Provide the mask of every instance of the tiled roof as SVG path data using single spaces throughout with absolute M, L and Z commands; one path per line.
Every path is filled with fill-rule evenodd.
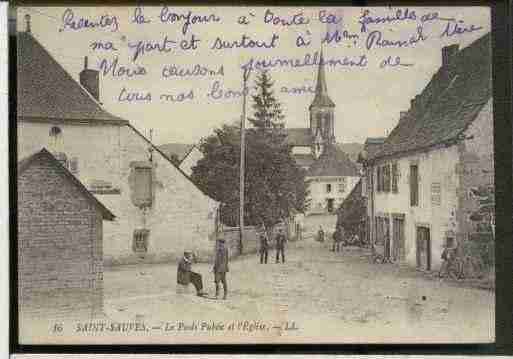
M 305 177 L 332 176 L 350 176 L 354 177 L 359 176 L 357 167 L 349 158 L 346 154 L 334 145 L 333 145 L 326 148 L 320 156 L 309 169 Z
M 313 107 L 335 107 L 334 102 L 330 98 L 328 94 L 326 79 L 324 66 L 324 62 L 322 50 L 321 49 L 320 59 L 318 69 L 316 88 L 315 98 L 310 106 L 310 110 Z
M 441 67 L 433 76 L 431 80 L 417 99 L 418 106 L 414 106 L 392 131 L 379 151 L 375 154 L 373 159 L 394 154 L 426 149 L 436 145 L 452 143 L 458 139 L 492 96 L 491 49 L 490 33 L 488 33 L 457 53 L 451 58 L 447 68 Z
M 377 137 L 375 138 L 367 138 L 364 145 L 364 150 L 366 153 L 367 158 L 371 158 L 379 151 L 380 151 L 381 147 L 384 143 L 386 139 L 386 137 Z
M 27 168 L 29 168 L 32 163 L 37 160 L 44 160 L 50 163 L 54 166 L 79 189 L 90 202 L 98 208 L 103 215 L 103 219 L 112 221 L 115 217 L 92 193 L 88 191 L 86 187 L 70 172 L 49 152 L 44 148 L 40 151 L 35 153 L 30 156 L 19 161 L 17 166 L 18 170 L 17 174 L 18 176 L 22 175 Z
M 158 147 L 161 151 L 165 153 L 168 157 L 170 157 L 174 154 L 180 160 L 178 161 L 182 161 L 187 154 L 191 151 L 194 146 L 193 144 L 173 143 L 167 143 L 169 144 L 159 145 Z
M 31 34 L 26 32 L 19 32 L 17 38 L 17 59 L 18 63 L 17 80 L 17 112 L 18 116 L 24 118 L 68 120 L 66 121 L 79 120 L 111 121 L 113 123 L 126 121 L 105 111 L 97 101 L 69 74 L 65 70 Z
M 294 146 L 312 146 L 313 139 L 309 128 L 287 128 L 285 129 L 287 136 L 287 144 Z

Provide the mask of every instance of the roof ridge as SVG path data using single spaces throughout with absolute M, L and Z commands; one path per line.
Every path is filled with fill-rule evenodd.
M 104 219 L 111 220 L 115 219 L 115 215 L 87 189 L 83 183 L 73 174 L 56 159 L 53 154 L 43 147 L 40 151 L 36 152 L 29 156 L 23 159 L 17 163 L 18 171 L 17 176 L 21 175 L 25 170 L 29 168 L 32 163 L 37 159 L 46 157 L 69 179 L 77 186 L 80 191 L 84 193 L 86 197 L 87 197 L 96 204 L 103 213 L 105 215 Z

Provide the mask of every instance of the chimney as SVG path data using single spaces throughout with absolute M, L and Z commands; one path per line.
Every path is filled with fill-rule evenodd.
M 85 56 L 84 61 L 84 69 L 80 72 L 79 77 L 80 83 L 91 95 L 93 97 L 99 102 L 99 71 L 88 68 L 88 58 L 89 57 Z
M 442 48 L 442 66 L 445 67 L 448 65 L 451 59 L 459 50 L 459 46 L 458 44 L 454 44 L 452 45 L 446 46 Z
M 31 18 L 29 14 L 27 14 L 24 16 L 26 23 L 26 31 L 27 33 L 31 33 L 31 24 L 30 22 Z
M 410 100 L 410 108 L 412 112 L 416 111 L 416 110 L 419 105 L 419 101 L 420 95 L 416 95 L 413 99 Z

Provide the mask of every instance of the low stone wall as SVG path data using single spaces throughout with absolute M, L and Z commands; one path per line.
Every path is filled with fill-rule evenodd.
M 104 257 L 104 266 L 108 267 L 112 266 L 143 263 L 174 263 L 179 261 L 183 257 L 182 251 L 174 253 L 157 253 L 133 254 L 116 258 L 108 257 Z M 216 236 L 212 235 L 205 241 L 203 246 L 199 247 L 199 245 L 193 246 L 188 247 L 194 253 L 196 262 L 209 263 L 213 262 L 215 251 Z M 224 227 L 222 231 L 217 234 L 217 239 L 225 239 L 230 258 L 234 258 L 240 255 L 238 247 L 239 239 L 239 227 Z M 257 227 L 253 226 L 247 226 L 244 230 L 243 255 L 257 253 L 259 249 L 259 231 Z M 286 235 L 287 230 L 285 225 L 276 225 L 269 242 L 270 248 L 274 248 L 274 242 L 273 240 L 280 227 Z

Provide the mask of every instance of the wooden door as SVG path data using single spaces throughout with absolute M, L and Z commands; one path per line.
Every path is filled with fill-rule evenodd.
M 390 260 L 391 254 L 390 232 L 390 223 L 388 218 L 384 218 L 383 220 L 384 228 L 384 256 L 386 260 Z
M 404 228 L 404 220 L 401 218 L 394 218 L 393 223 L 393 261 L 403 261 L 405 258 L 405 251 Z
M 417 227 L 417 268 L 425 270 L 430 270 L 431 264 L 431 252 L 430 235 L 429 228 L 425 227 Z

